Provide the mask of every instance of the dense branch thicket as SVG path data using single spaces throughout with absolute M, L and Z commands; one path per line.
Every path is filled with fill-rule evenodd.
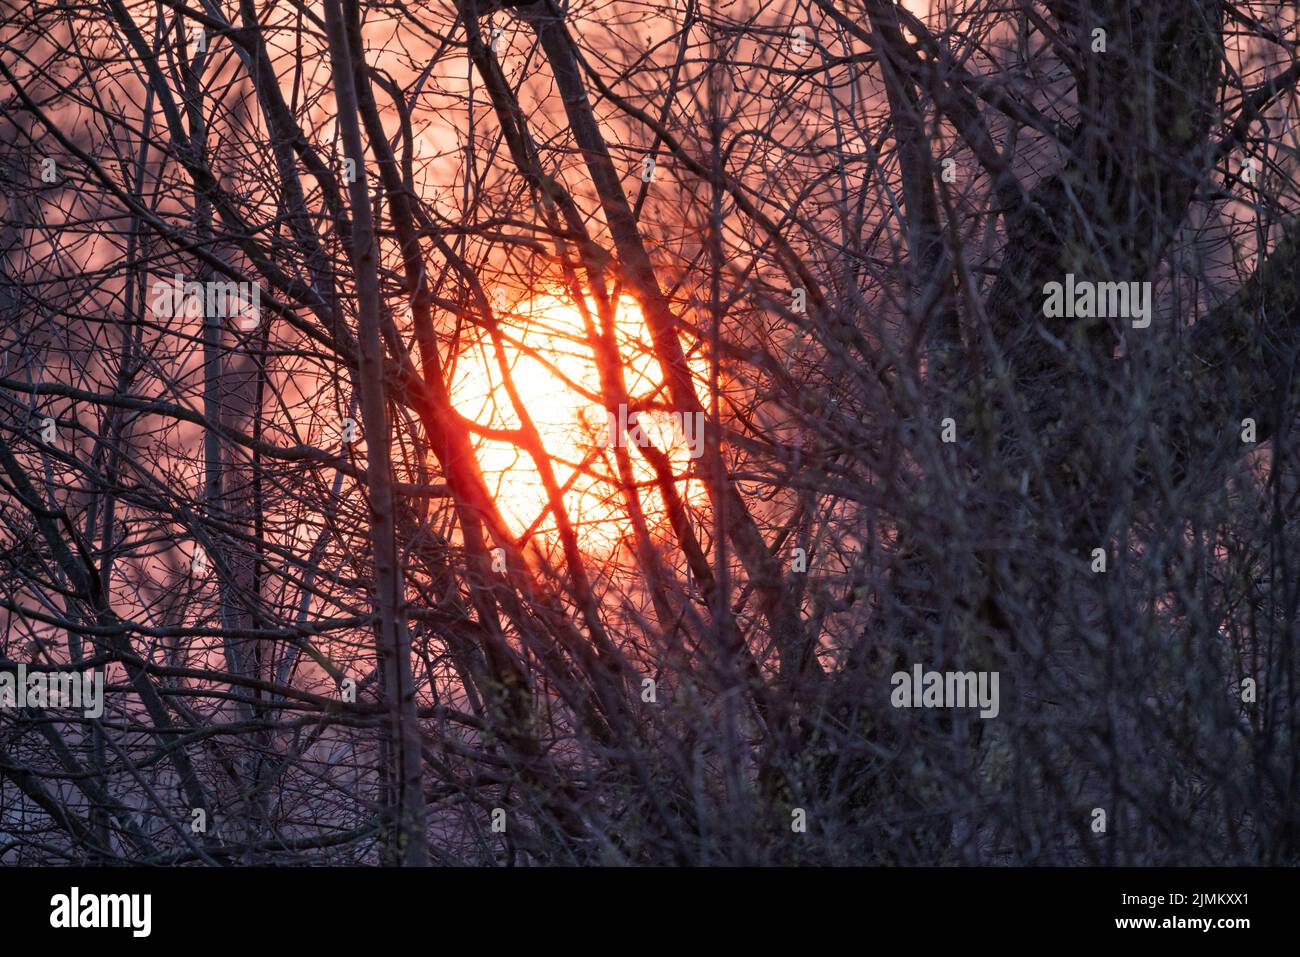
M 535 0 L 89 0 L 5 0 L 0 18 L 0 676 L 50 672 L 103 680 L 103 713 L 0 692 L 0 864 L 1295 863 L 1300 855 L 1299 460 L 1292 444 L 1300 338 L 1299 15 L 1277 0 L 777 0 Z M 995 679 L 995 707 L 899 707 L 915 669 Z

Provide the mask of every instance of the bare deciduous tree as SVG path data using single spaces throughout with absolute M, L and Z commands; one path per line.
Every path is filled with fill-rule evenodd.
M 95 675 L 107 688 L 101 715 L 24 693 L 0 700 L 0 863 L 1292 863 L 1297 842 L 1297 456 L 1291 445 L 1300 318 L 1296 115 L 1300 36 L 1294 4 L 1205 0 L 626 2 L 107 0 L 81 5 L 13 0 L 0 19 L 0 609 L 0 675 Z

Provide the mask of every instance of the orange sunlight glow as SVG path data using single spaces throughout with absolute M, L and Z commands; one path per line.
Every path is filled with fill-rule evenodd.
M 632 530 L 614 454 L 607 437 L 607 412 L 600 398 L 600 379 L 580 310 L 566 295 L 540 294 L 497 310 L 512 378 L 526 411 L 536 426 L 584 553 L 609 556 L 623 541 L 631 542 Z M 556 528 L 540 473 L 527 450 L 507 440 L 475 436 L 476 453 L 486 481 L 513 533 L 538 545 L 554 544 Z M 520 423 L 503 382 L 492 340 L 486 330 L 474 330 L 475 339 L 461 348 L 452 380 L 452 400 L 461 415 L 488 429 L 516 429 Z M 658 398 L 659 366 L 649 346 L 650 334 L 636 302 L 623 296 L 616 307 L 616 331 L 628 393 L 635 402 Z M 700 458 L 692 459 L 689 438 L 666 411 L 641 413 L 638 424 L 655 447 L 668 452 L 683 500 L 694 507 L 708 500 L 700 481 L 687 477 L 700 467 Z M 636 448 L 628 448 L 635 479 L 641 489 L 642 506 L 653 537 L 663 537 L 668 525 L 661 496 L 651 484 L 655 474 Z M 707 360 L 696 354 L 689 363 L 698 384 L 706 380 Z

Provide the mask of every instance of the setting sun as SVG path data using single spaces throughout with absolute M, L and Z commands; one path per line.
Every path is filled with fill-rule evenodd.
M 500 310 L 507 365 L 525 410 L 537 428 L 584 551 L 607 554 L 629 533 L 629 523 L 610 442 L 609 414 L 602 402 L 599 375 L 581 312 L 572 301 L 554 293 L 505 304 Z M 476 451 L 486 482 L 511 530 L 523 538 L 547 537 L 556 528 L 539 471 L 526 450 L 507 440 L 477 435 Z M 521 424 L 504 384 L 491 338 L 484 332 L 459 354 L 451 393 L 459 413 L 486 429 L 515 429 Z M 628 392 L 635 401 L 651 400 L 659 373 L 641 311 L 633 299 L 624 296 L 617 304 L 616 327 Z M 698 436 L 667 411 L 642 412 L 637 423 L 654 447 L 667 450 L 684 501 L 702 502 L 703 488 L 689 476 L 699 454 Z M 635 479 L 642 488 L 643 507 L 652 531 L 663 523 L 663 504 L 657 491 L 650 486 L 655 472 L 634 449 L 631 458 Z M 703 361 L 691 363 L 698 380 L 703 375 Z

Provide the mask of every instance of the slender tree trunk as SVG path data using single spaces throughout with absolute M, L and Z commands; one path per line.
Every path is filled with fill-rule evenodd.
M 421 743 L 410 658 L 410 640 L 405 618 L 404 586 L 395 532 L 395 505 L 384 377 L 384 354 L 381 333 L 378 258 L 357 109 L 357 99 L 344 18 L 338 0 L 326 0 L 325 8 L 340 126 L 346 155 L 356 162 L 356 176 L 349 189 L 352 212 L 351 257 L 356 279 L 359 367 L 356 374 L 366 441 L 367 473 L 373 555 L 377 648 L 387 710 L 389 759 L 393 762 L 391 804 L 397 861 L 404 866 L 424 866 L 429 862 L 425 831 L 426 815 L 422 786 Z

